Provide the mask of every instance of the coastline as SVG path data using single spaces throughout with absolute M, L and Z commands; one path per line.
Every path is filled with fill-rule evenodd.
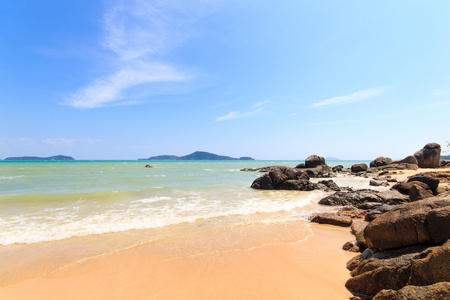
M 282 223 L 274 223 L 217 230 L 202 230 L 193 235 L 144 244 L 108 254 L 95 256 L 48 272 L 43 272 L 34 276 L 0 288 L 0 299 L 46 299 L 53 298 L 76 299 L 97 299 L 102 298 L 123 299 L 265 299 L 347 299 L 351 295 L 343 286 L 349 275 L 344 264 L 356 254 L 346 252 L 341 249 L 342 244 L 352 238 L 349 229 L 308 223 L 304 221 L 289 221 Z

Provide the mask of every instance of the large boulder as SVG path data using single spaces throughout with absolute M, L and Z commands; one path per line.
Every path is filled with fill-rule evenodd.
M 370 162 L 370 167 L 378 167 L 390 164 L 392 161 L 392 159 L 388 157 L 384 157 L 380 156 L 381 157 L 377 157 L 374 161 Z
M 439 144 L 435 143 L 427 143 L 421 150 L 417 151 L 414 155 L 418 162 L 418 166 L 421 168 L 435 168 L 439 167 L 440 155 L 441 151 L 441 147 Z
M 391 210 L 381 215 L 374 220 L 365 228 L 364 233 L 368 246 L 380 250 L 392 249 L 402 247 L 429 242 L 442 243 L 450 238 L 450 197 L 432 197 L 426 199 L 397 206 Z
M 308 168 L 314 168 L 320 165 L 325 165 L 325 161 L 324 157 L 319 156 L 315 155 L 312 155 L 307 158 L 306 157 L 305 163 L 305 167 Z
M 367 171 L 368 167 L 367 164 L 363 163 L 359 163 L 361 164 L 355 164 L 351 166 L 351 171 L 352 173 L 356 173 L 360 172 Z

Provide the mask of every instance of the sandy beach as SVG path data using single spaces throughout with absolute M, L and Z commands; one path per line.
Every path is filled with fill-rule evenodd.
M 341 248 L 344 242 L 353 239 L 348 228 L 340 228 L 324 225 L 309 224 L 303 221 L 268 224 L 223 230 L 207 230 L 198 235 L 172 239 L 163 242 L 151 243 L 112 253 L 95 257 L 36 274 L 31 278 L 27 278 L 0 288 L 0 299 L 347 299 L 351 295 L 343 286 L 349 275 L 345 267 L 346 262 L 356 254 L 344 252 Z

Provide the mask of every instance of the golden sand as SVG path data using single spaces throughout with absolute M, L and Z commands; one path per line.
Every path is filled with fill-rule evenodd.
M 342 245 L 353 238 L 348 228 L 340 228 L 324 225 L 309 224 L 303 221 L 291 221 L 283 223 L 264 224 L 217 230 L 208 230 L 195 234 L 154 243 L 149 243 L 104 255 L 96 256 L 74 263 L 65 265 L 50 272 L 44 272 L 0 288 L 0 299 L 347 299 L 351 295 L 343 286 L 349 275 L 345 267 L 347 261 L 356 254 L 341 250 Z

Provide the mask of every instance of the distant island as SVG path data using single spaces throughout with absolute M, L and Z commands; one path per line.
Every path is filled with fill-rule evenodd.
M 5 161 L 70 161 L 75 160 L 73 157 L 61 155 L 55 155 L 57 156 L 43 157 L 29 156 L 15 157 L 11 157 L 5 158 Z
M 253 158 L 249 157 L 245 157 L 235 158 L 227 156 L 224 156 L 206 152 L 198 151 L 195 152 L 185 156 L 165 155 L 154 156 L 144 159 L 138 159 L 141 160 L 254 160 Z

